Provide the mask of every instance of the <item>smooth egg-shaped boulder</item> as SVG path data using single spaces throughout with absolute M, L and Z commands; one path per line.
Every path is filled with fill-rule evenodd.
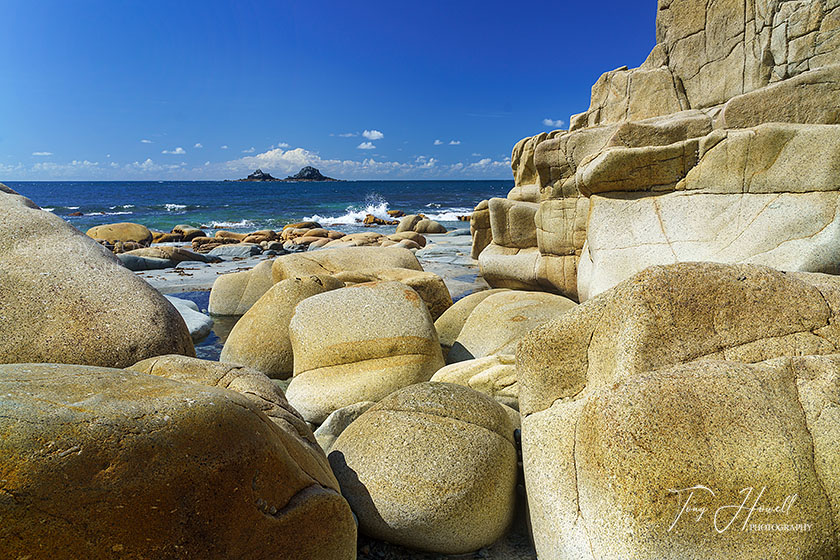
M 514 426 L 503 406 L 477 391 L 457 385 L 433 382 L 417 384 L 393 393 L 368 410 L 346 428 L 331 447 L 329 459 L 342 490 L 359 520 L 360 530 L 371 537 L 422 550 L 447 554 L 467 553 L 491 544 L 504 534 L 514 515 L 517 455 L 514 441 Z
M 338 494 L 334 479 L 317 458 L 318 449 L 304 440 L 296 429 L 284 429 L 268 418 L 252 400 L 234 391 L 125 370 L 52 364 L 13 364 L 0 367 L 0 558 L 148 558 L 353 559 L 356 552 L 356 527 L 346 501 Z
M 0 184 L 0 319 L 0 363 L 69 363 L 113 367 L 124 367 L 151 356 L 172 353 L 194 355 L 194 346 L 184 321 L 174 307 L 156 290 L 123 266 L 112 253 L 54 214 L 42 210 L 31 201 Z
M 87 235 L 93 239 L 109 241 L 109 243 L 126 242 L 135 242 L 144 245 L 148 245 L 152 242 L 153 236 L 151 232 L 146 226 L 139 224 L 127 222 L 95 226 L 87 230 Z
M 290 322 L 289 331 L 294 357 L 294 375 L 287 392 L 288 401 L 309 421 L 320 425 L 332 411 L 362 401 L 378 401 L 395 390 L 429 379 L 444 364 L 438 338 L 425 303 L 414 290 L 398 282 L 374 282 L 361 284 L 312 296 L 298 304 Z

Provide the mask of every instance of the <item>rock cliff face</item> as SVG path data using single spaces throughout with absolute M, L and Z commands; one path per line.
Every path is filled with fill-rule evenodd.
M 489 200 L 492 241 L 478 257 L 485 277 L 494 286 L 550 290 L 583 301 L 650 265 L 699 260 L 764 264 L 783 270 L 840 273 L 840 221 L 837 214 L 840 185 L 840 3 L 835 0 L 723 0 L 706 4 L 695 0 L 658 0 L 657 44 L 640 68 L 621 68 L 605 73 L 593 87 L 589 110 L 571 118 L 570 128 L 523 139 L 513 147 L 512 162 L 515 186 L 505 199 Z

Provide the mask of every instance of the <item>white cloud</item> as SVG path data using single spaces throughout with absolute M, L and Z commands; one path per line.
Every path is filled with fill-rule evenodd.
M 482 154 L 478 153 L 472 153 L 471 155 L 474 157 L 481 157 Z
M 374 129 L 371 130 L 364 130 L 362 135 L 369 140 L 379 140 L 385 137 L 381 131 Z
M 459 140 L 451 140 L 449 143 L 449 145 L 460 145 L 461 143 L 461 141 Z
M 154 143 L 150 140 L 146 139 L 141 139 L 140 142 L 145 144 L 149 144 Z
M 437 146 L 440 145 L 444 144 L 443 143 L 441 140 L 437 139 L 436 139 L 433 144 Z
M 42 151 L 32 152 L 32 156 L 50 156 L 54 154 L 52 152 Z
M 106 154 L 106 158 L 111 158 L 111 154 L 109 153 L 110 154 Z
M 349 132 L 347 133 L 342 133 L 337 135 L 337 136 L 347 138 L 360 136 L 359 135 L 358 133 Z
M 366 150 L 371 150 L 376 148 L 376 146 L 370 142 L 361 142 L 357 147 L 357 149 Z
M 195 143 L 194 146 L 194 148 L 200 149 L 204 147 L 203 146 L 201 143 Z
M 288 148 L 291 146 L 287 143 L 285 142 L 281 142 L 276 145 L 269 146 L 269 150 L 277 148 L 281 148 L 283 149 Z
M 542 122 L 544 126 L 549 127 L 562 127 L 566 124 L 565 123 L 562 119 L 553 120 L 549 118 L 545 118 Z
M 226 150 L 230 147 L 227 145 L 222 145 L 219 149 Z
M 254 147 L 253 146 L 248 149 L 242 150 L 242 153 L 253 153 L 256 151 Z
M 178 147 L 173 150 L 164 150 L 161 152 L 162 154 L 175 155 L 181 155 L 186 154 L 186 152 L 182 147 Z

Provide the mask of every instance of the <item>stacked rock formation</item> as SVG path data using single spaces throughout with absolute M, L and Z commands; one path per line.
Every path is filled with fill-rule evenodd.
M 756 0 L 703 3 L 690 0 L 658 0 L 657 44 L 640 68 L 623 67 L 604 74 L 593 87 L 590 109 L 571 118 L 569 128 L 522 139 L 512 150 L 515 186 L 505 199 L 491 199 L 485 208 L 480 204 L 473 216 L 474 244 L 485 278 L 492 286 L 548 290 L 584 301 L 651 265 L 690 261 L 757 263 L 792 271 L 838 272 L 840 260 L 833 249 L 840 234 L 837 173 L 840 142 L 840 6 L 833 2 Z M 485 247 L 488 220 L 493 240 Z

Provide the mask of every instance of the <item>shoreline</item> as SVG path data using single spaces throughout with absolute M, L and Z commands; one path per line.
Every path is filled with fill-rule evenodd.
M 467 234 L 455 235 L 449 234 L 425 234 L 427 241 L 426 247 L 416 251 L 415 255 L 425 271 L 434 273 L 442 278 L 454 302 L 472 293 L 491 288 L 480 275 L 477 261 L 470 257 L 471 236 Z M 218 263 L 185 262 L 174 268 L 142 271 L 133 273 L 147 282 L 162 294 L 171 295 L 187 292 L 209 291 L 218 277 L 224 274 L 249 270 L 253 268 L 262 261 L 275 259 L 283 255 L 273 255 L 264 253 L 253 257 L 228 259 Z M 153 246 L 175 246 L 189 248 L 190 243 L 166 243 Z

